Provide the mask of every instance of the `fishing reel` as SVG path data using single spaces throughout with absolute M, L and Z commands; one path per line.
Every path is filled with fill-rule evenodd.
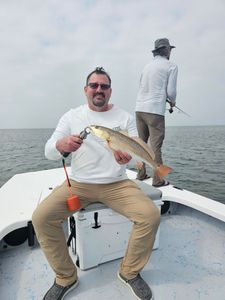
M 173 113 L 173 109 L 171 105 L 170 108 L 168 110 L 170 114 Z M 170 104 L 172 103 L 167 99 L 166 102 Z
M 179 112 L 183 113 L 184 114 L 189 117 L 192 117 L 190 115 L 175 105 L 174 104 L 172 108 L 171 104 L 171 100 L 170 102 L 167 98 L 166 102 L 170 104 L 170 108 L 168 109 L 169 113 L 173 113 L 173 107 L 175 107 L 178 111 Z
M 171 107 L 168 109 L 169 113 L 173 113 L 173 108 Z

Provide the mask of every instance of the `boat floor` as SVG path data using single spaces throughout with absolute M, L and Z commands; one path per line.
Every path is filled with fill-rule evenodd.
M 172 208 L 171 213 L 161 217 L 159 241 L 159 248 L 154 250 L 148 263 L 142 272 L 142 276 L 150 285 L 153 291 L 155 300 L 193 300 L 202 299 L 206 300 L 210 299 L 225 300 L 225 243 L 224 235 L 225 223 L 190 208 L 176 204 Z M 45 293 L 53 283 L 54 275 L 38 245 L 29 248 L 26 242 L 19 246 L 0 251 L 0 299 L 9 300 L 38 300 L 42 299 Z M 118 259 L 113 261 L 105 263 L 93 269 L 82 271 L 78 269 L 79 283 L 78 287 L 66 296 L 65 299 L 90 300 L 98 299 L 103 300 L 109 300 L 122 299 L 124 300 L 135 299 L 133 295 L 127 287 L 117 279 L 117 273 L 121 259 Z M 76 256 L 72 255 L 75 262 Z

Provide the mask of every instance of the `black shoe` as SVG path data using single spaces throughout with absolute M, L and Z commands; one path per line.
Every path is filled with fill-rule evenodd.
M 141 177 L 142 176 L 137 176 L 136 179 L 142 181 L 150 178 L 152 177 L 147 174 L 145 174 L 145 175 Z
M 154 187 L 161 187 L 166 186 L 170 184 L 168 181 L 163 181 L 162 183 L 158 184 L 153 184 Z
M 139 274 L 134 278 L 129 280 L 125 278 L 119 273 L 118 274 L 118 278 L 130 288 L 133 293 L 137 298 L 137 299 L 144 300 L 153 300 L 153 295 L 151 290 L 149 286 L 148 285 Z
M 78 278 L 75 282 L 69 285 L 64 287 L 60 285 L 58 285 L 55 281 L 54 283 L 50 289 L 48 290 L 43 299 L 44 300 L 60 300 L 64 299 L 65 295 L 69 293 L 72 290 L 77 287 L 78 283 Z

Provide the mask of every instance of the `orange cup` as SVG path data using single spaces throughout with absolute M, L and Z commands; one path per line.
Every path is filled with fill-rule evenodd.
M 80 209 L 81 206 L 80 203 L 78 196 L 74 195 L 72 196 L 67 199 L 67 204 L 69 212 L 70 211 L 75 211 L 79 209 Z

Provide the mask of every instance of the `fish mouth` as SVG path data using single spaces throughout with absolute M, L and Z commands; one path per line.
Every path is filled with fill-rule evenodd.
M 97 135 L 97 132 L 100 130 L 98 125 L 92 125 L 88 126 L 89 131 L 92 133 Z

